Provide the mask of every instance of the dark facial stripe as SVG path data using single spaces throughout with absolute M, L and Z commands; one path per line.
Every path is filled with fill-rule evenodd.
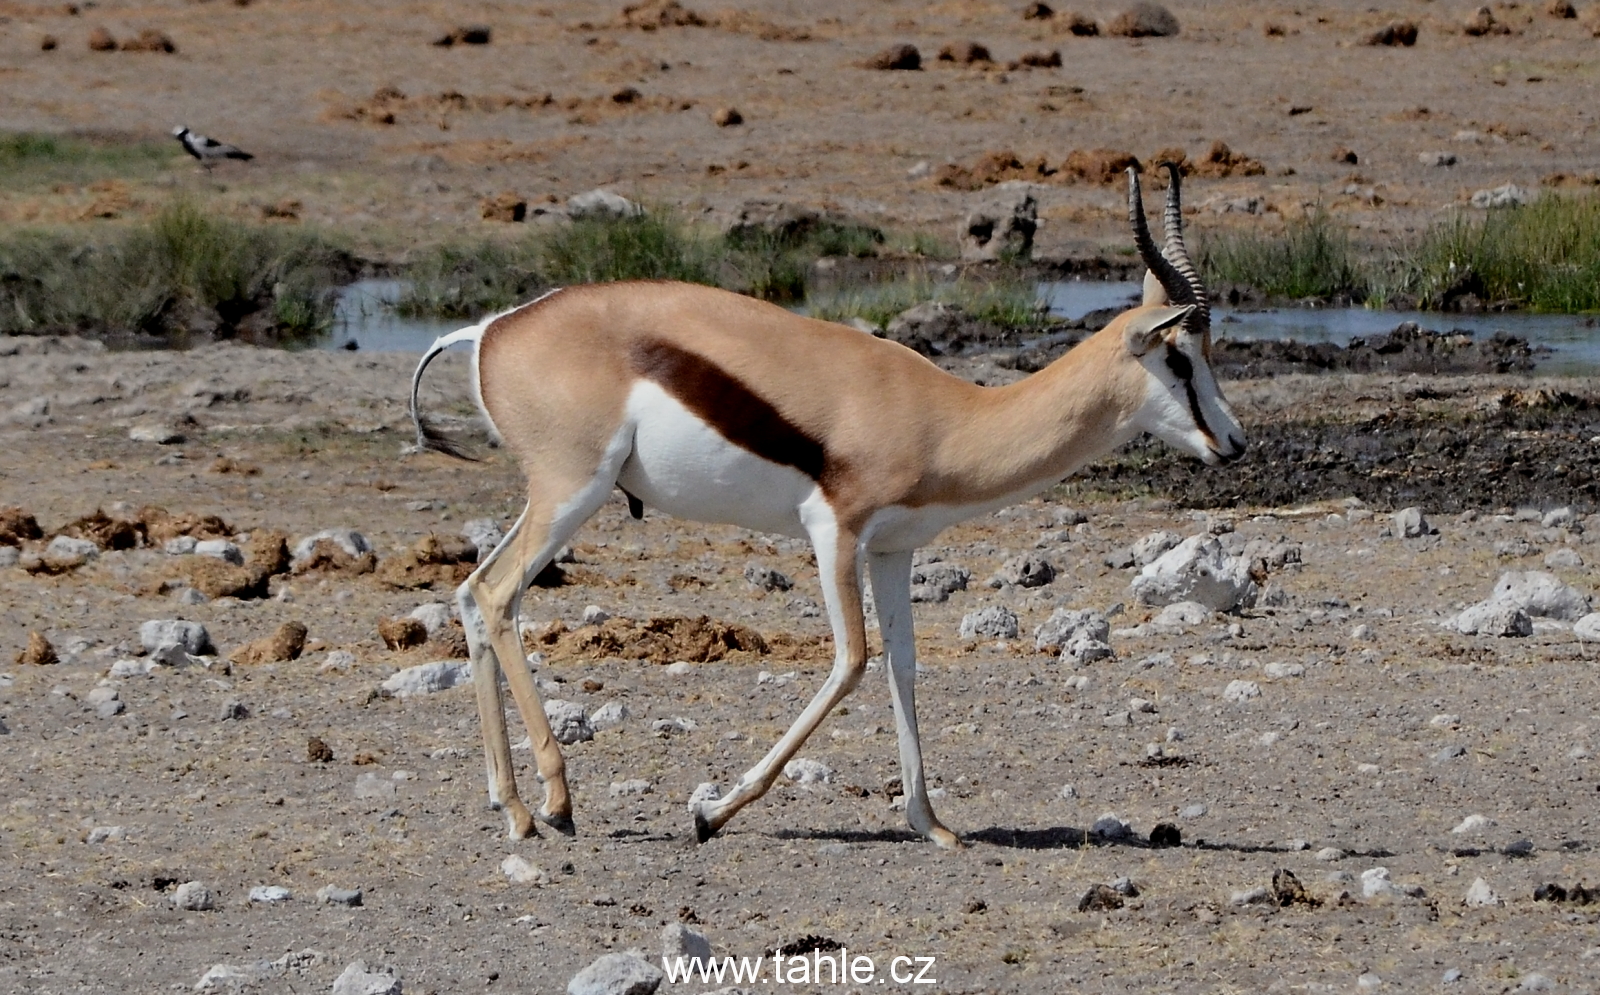
M 823 445 L 784 417 L 773 405 L 750 390 L 745 384 L 705 358 L 659 340 L 643 340 L 634 346 L 629 357 L 635 373 L 657 384 L 732 443 L 771 462 L 791 466 L 815 480 L 821 480 L 827 465 Z
M 1201 411 L 1197 394 L 1193 381 L 1194 370 L 1191 360 L 1176 347 L 1169 345 L 1166 350 L 1165 361 L 1169 369 L 1183 385 L 1191 414 L 1199 431 L 1207 440 L 1214 441 L 1215 437 L 1207 425 Z

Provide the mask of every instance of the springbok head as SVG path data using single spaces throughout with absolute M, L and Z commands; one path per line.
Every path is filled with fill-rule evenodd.
M 1245 450 L 1245 435 L 1210 370 L 1210 306 L 1205 290 L 1185 248 L 1180 197 L 1180 169 L 1174 162 L 1162 162 L 1170 177 L 1164 214 L 1165 246 L 1157 250 L 1145 220 L 1137 166 L 1127 169 L 1129 215 L 1139 252 L 1147 268 L 1142 307 L 1185 308 L 1182 318 L 1171 322 L 1132 321 L 1127 324 L 1126 342 L 1129 352 L 1138 358 L 1148 377 L 1147 399 L 1136 420 L 1138 427 L 1214 466 L 1240 458 Z

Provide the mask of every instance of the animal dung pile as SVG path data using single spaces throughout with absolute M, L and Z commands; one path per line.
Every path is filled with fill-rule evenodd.
M 291 661 L 299 657 L 305 646 L 308 632 L 306 625 L 297 621 L 283 623 L 271 636 L 250 642 L 236 649 L 229 657 L 230 662 L 242 665 L 255 665 Z
M 0 545 L 21 546 L 24 541 L 41 539 L 43 535 L 35 517 L 24 509 L 19 507 L 0 508 Z
M 1405 20 L 1393 22 L 1378 29 L 1367 36 L 1363 43 L 1369 46 L 1410 47 L 1415 45 L 1418 37 L 1418 27 L 1414 21 Z
M 544 652 L 552 659 L 572 658 L 593 660 L 613 657 L 667 664 L 680 661 L 697 662 L 715 662 L 739 655 L 766 655 L 771 651 L 768 642 L 758 631 L 746 626 L 700 617 L 661 616 L 642 621 L 617 617 L 570 631 L 560 620 L 524 636 L 525 648 Z
M 1109 21 L 1106 28 L 1106 33 L 1113 36 L 1133 38 L 1176 36 L 1180 31 L 1180 25 L 1176 17 L 1164 7 L 1156 3 L 1141 2 L 1118 14 Z
M 377 569 L 376 576 L 379 581 L 391 587 L 404 590 L 427 589 L 443 590 L 455 588 L 470 575 L 478 560 L 478 548 L 464 537 L 429 534 L 420 539 L 404 552 L 388 557 Z
M 919 50 L 913 45 L 905 43 L 892 45 L 869 58 L 863 64 L 863 68 L 881 71 L 915 71 L 922 69 L 922 59 Z
M 1107 148 L 1071 151 L 1054 167 L 1044 154 L 1026 159 L 1010 149 L 983 153 L 973 164 L 946 163 L 932 174 L 935 185 L 964 190 L 977 190 L 1009 181 L 1021 181 L 1053 185 L 1090 184 L 1107 185 L 1121 182 L 1126 168 L 1141 166 L 1141 160 L 1130 151 Z M 1182 148 L 1166 148 L 1158 151 L 1144 163 L 1176 162 L 1184 175 L 1211 179 L 1265 174 L 1265 166 L 1258 160 L 1233 151 L 1224 141 L 1214 141 L 1201 158 L 1191 159 Z
M 200 555 L 174 556 L 170 562 L 157 567 L 155 580 L 150 586 L 158 593 L 164 593 L 180 586 L 192 587 L 208 598 L 231 597 L 246 599 L 268 598 L 270 578 L 288 572 L 290 560 L 285 536 L 281 533 L 265 530 L 258 530 L 251 535 L 243 566 L 216 557 Z

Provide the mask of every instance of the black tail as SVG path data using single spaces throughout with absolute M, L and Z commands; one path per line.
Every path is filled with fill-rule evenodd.
M 252 154 L 236 149 L 225 154 L 227 158 L 242 160 L 250 160 L 254 158 Z

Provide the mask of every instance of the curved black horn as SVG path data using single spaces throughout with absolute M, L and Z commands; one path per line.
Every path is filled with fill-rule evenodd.
M 1173 265 L 1191 289 L 1193 302 L 1198 308 L 1193 321 L 1197 327 L 1209 327 L 1210 321 L 1209 301 L 1203 284 L 1191 260 L 1184 241 L 1180 191 L 1181 179 L 1181 169 L 1176 162 L 1164 161 L 1158 165 L 1167 171 L 1169 181 L 1164 214 L 1165 234 L 1166 238 L 1163 254 Z
M 1138 251 L 1147 268 L 1155 275 L 1167 294 L 1169 301 L 1178 305 L 1195 304 L 1193 285 L 1186 278 L 1154 245 L 1145 218 L 1137 166 L 1131 166 L 1126 169 L 1128 180 L 1128 200 L 1129 220 L 1133 230 Z

